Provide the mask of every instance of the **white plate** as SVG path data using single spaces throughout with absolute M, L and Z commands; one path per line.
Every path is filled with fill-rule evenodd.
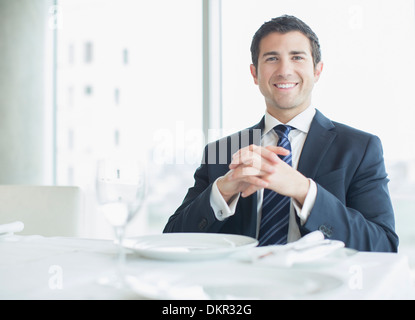
M 206 268 L 192 264 L 189 268 L 182 270 L 181 274 L 170 273 L 165 270 L 156 270 L 135 276 L 127 276 L 126 281 L 130 288 L 141 297 L 153 299 L 202 300 L 208 299 L 219 300 L 234 300 L 297 299 L 323 299 L 332 298 L 336 291 L 343 285 L 343 281 L 330 275 L 294 269 L 266 268 L 240 264 L 222 265 L 220 270 Z
M 256 239 L 245 236 L 226 234 L 202 233 L 166 233 L 168 234 L 152 235 L 126 239 L 123 243 L 124 246 L 133 250 L 143 256 L 149 258 L 163 260 L 199 260 L 221 258 L 244 249 L 257 246 L 258 242 Z

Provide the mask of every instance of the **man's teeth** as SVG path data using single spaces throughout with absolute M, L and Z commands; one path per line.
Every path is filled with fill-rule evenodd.
M 284 89 L 292 88 L 297 85 L 295 84 L 276 84 L 277 88 Z

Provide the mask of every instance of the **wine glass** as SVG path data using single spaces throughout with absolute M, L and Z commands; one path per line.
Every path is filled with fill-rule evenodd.
M 101 282 L 111 282 L 117 286 L 122 285 L 122 274 L 125 261 L 125 252 L 123 246 L 123 241 L 127 224 L 137 215 L 142 205 L 145 195 L 145 172 L 144 165 L 139 161 L 130 159 L 116 158 L 100 159 L 97 164 L 96 189 L 97 199 L 106 218 L 113 228 L 118 246 L 118 270 L 117 274 L 111 277 L 117 279 L 101 279 Z

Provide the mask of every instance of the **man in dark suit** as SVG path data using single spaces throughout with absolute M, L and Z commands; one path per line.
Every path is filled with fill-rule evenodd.
M 341 240 L 348 247 L 364 251 L 397 251 L 398 238 L 394 230 L 394 214 L 387 186 L 388 180 L 384 165 L 381 141 L 375 136 L 329 120 L 311 105 L 311 92 L 323 69 L 318 38 L 304 22 L 292 16 L 281 16 L 263 24 L 254 36 L 251 47 L 252 58 L 251 73 L 265 99 L 266 109 L 265 116 L 257 125 L 217 141 L 206 146 L 202 163 L 195 173 L 195 184 L 188 192 L 182 204 L 170 218 L 163 232 L 210 232 L 238 234 L 261 238 L 262 221 L 265 214 L 266 193 L 273 192 L 288 200 L 286 229 L 278 227 L 286 235 L 282 243 L 294 241 L 311 231 L 320 230 L 327 238 Z M 282 126 L 289 129 L 284 147 L 278 143 L 283 139 L 276 128 Z M 284 157 L 289 157 L 290 162 L 283 162 Z

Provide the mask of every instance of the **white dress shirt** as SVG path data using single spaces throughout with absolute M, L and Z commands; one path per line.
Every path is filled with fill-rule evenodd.
M 310 106 L 304 111 L 298 115 L 286 124 L 295 128 L 295 130 L 291 130 L 288 137 L 291 145 L 292 153 L 292 165 L 294 169 L 297 169 L 300 156 L 316 110 Z M 314 205 L 317 193 L 317 187 L 314 181 L 310 179 L 310 187 L 304 203 L 302 207 L 294 200 L 291 201 L 290 217 L 287 242 L 292 242 L 298 240 L 301 236 L 296 220 L 295 214 L 300 218 L 301 224 L 305 223 Z M 240 196 L 235 197 L 230 204 L 226 203 L 219 191 L 216 180 L 213 185 L 210 199 L 210 203 L 217 219 L 222 221 L 236 213 L 235 212 L 236 206 Z M 277 145 L 279 139 L 273 128 L 277 125 L 282 123 L 267 112 L 265 114 L 265 127 L 261 139 L 261 145 L 265 147 L 271 145 Z M 258 237 L 262 210 L 263 192 L 263 188 L 257 192 L 258 200 L 258 205 L 257 210 L 258 214 L 257 235 Z

